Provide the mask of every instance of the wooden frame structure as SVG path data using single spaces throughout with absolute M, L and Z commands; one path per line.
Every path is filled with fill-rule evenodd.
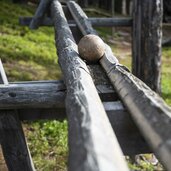
M 41 0 L 37 10 L 33 18 L 20 18 L 20 22 L 24 25 L 29 25 L 31 29 L 36 29 L 42 25 L 54 25 L 56 46 L 58 54 L 59 63 L 64 76 L 64 81 L 48 81 L 20 82 L 8 83 L 2 64 L 0 67 L 1 74 L 0 97 L 0 140 L 6 162 L 9 170 L 26 170 L 31 171 L 35 170 L 26 143 L 21 126 L 20 120 L 51 119 L 62 119 L 67 117 L 69 126 L 69 148 L 68 171 L 96 171 L 129 170 L 123 158 L 123 154 L 131 155 L 141 153 L 154 152 L 167 170 L 171 170 L 171 165 L 170 161 L 171 157 L 171 126 L 170 122 L 171 118 L 171 110 L 158 95 L 154 92 L 141 81 L 129 72 L 127 68 L 121 65 L 113 54 L 109 46 L 106 43 L 106 50 L 102 59 L 96 64 L 88 64 L 79 57 L 76 42 L 84 35 L 97 33 L 92 27 L 93 25 L 122 26 L 130 26 L 133 19 L 89 19 L 79 5 L 73 1 L 66 1 L 63 5 L 57 0 Z M 47 18 L 46 13 L 50 8 L 51 18 Z

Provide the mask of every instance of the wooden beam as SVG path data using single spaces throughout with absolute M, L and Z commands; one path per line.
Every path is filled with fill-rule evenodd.
M 18 171 L 22 170 L 33 171 L 35 170 L 32 161 L 29 150 L 27 147 L 26 141 L 24 135 L 21 124 L 18 117 L 17 111 L 13 110 L 1 110 L 0 113 L 0 141 L 3 153 L 7 166 L 10 171 Z M 0 60 L 0 67 L 2 84 L 6 83 L 5 87 L 8 83 L 3 66 Z
M 100 27 L 104 26 L 102 27 L 127 27 L 132 26 L 132 19 L 130 18 L 88 18 L 87 20 L 91 22 L 92 26 Z M 33 17 L 19 17 L 19 24 L 23 26 L 29 26 L 31 22 L 33 19 Z M 53 21 L 50 19 L 52 18 L 44 17 L 39 24 L 39 26 L 53 26 Z M 74 24 L 75 24 L 74 20 L 71 19 L 69 20 L 68 21 L 70 27 L 75 26 Z
M 170 170 L 171 166 L 170 160 L 171 156 L 171 143 L 169 143 L 171 140 L 171 126 L 170 122 L 171 118 L 171 110 L 158 95 L 154 92 L 141 81 L 126 70 L 126 68 L 118 63 L 117 59 L 113 55 L 109 47 L 107 45 L 106 50 L 104 57 L 100 60 L 100 63 L 105 70 L 113 85 L 115 89 L 121 98 L 124 104 L 129 111 L 137 126 L 155 153 L 161 161 L 167 170 Z M 68 4 L 70 10 L 72 11 L 73 17 L 77 18 L 76 22 L 83 23 L 78 25 L 84 34 L 91 34 L 95 33 L 95 32 L 90 24 L 87 24 L 87 18 L 84 12 L 79 8 L 77 4 L 71 1 Z
M 149 145 L 167 170 L 170 170 L 171 166 L 170 160 L 171 156 L 171 144 L 169 143 L 171 140 L 171 126 L 170 122 L 171 118 L 171 108 L 167 106 L 163 100 L 154 92 L 141 81 L 130 73 L 125 70 L 122 66 L 112 64 L 111 57 L 109 60 L 106 55 L 106 57 L 102 58 L 100 62 L 108 74 L 111 81 L 122 100 L 124 104 L 130 113 L 137 126 L 140 130 Z
M 39 6 L 38 7 L 33 18 L 30 23 L 29 27 L 31 28 L 29 29 L 37 29 L 43 21 L 43 20 L 48 9 L 50 5 L 51 1 L 52 0 L 40 0 Z
M 31 23 L 33 19 L 33 17 L 19 17 L 19 24 L 22 26 L 29 26 Z M 52 20 L 50 19 L 52 18 L 44 17 L 39 24 L 39 26 L 52 26 L 53 24 Z
M 90 21 L 89 21 L 87 16 L 83 11 L 79 5 L 77 3 L 73 1 L 69 1 L 67 4 L 68 7 L 76 23 L 83 35 L 92 34 L 93 34 L 97 35 L 97 31 L 94 30 L 92 26 Z M 81 11 L 81 15 L 80 13 Z
M 132 26 L 132 19 L 130 18 L 117 18 L 113 17 L 115 18 L 88 18 L 88 21 L 90 21 L 92 25 L 92 26 L 101 27 L 115 27 L 113 26 L 118 27 L 128 27 Z
M 54 119 L 61 120 L 66 119 L 66 112 L 65 108 L 64 101 L 66 94 L 66 89 L 63 81 L 31 81 L 27 82 L 20 82 L 10 83 L 8 86 L 0 85 L 0 108 L 11 109 L 16 109 L 20 120 L 28 121 L 32 121 L 46 119 L 44 120 Z M 128 113 L 120 102 L 116 101 L 118 99 L 112 87 L 106 83 L 99 85 L 99 80 L 95 80 L 97 90 L 103 102 L 103 105 L 108 116 L 113 129 L 114 129 L 118 140 L 121 147 L 123 151 L 124 155 L 129 155 L 146 153 L 150 151 L 130 117 Z
M 103 102 L 108 117 L 112 127 L 115 131 L 116 136 L 124 154 L 125 155 L 131 155 L 147 153 L 151 152 L 145 141 L 139 132 L 139 131 L 130 117 L 128 112 L 127 112 L 119 100 L 114 102 Z M 44 109 L 40 108 L 36 108 L 32 109 L 31 108 L 27 109 L 18 109 L 18 112 L 20 120 L 33 121 L 43 119 L 47 120 L 51 119 L 55 119 L 60 120 L 66 119 L 66 113 L 65 108 L 47 108 L 49 109 L 44 108 Z
M 65 107 L 64 100 L 65 102 L 66 90 L 67 92 L 65 85 L 62 81 L 38 81 L 34 82 L 25 82 L 11 83 L 8 85 L 0 85 L 0 109 L 20 109 L 25 108 L 23 109 L 32 108 L 63 108 Z M 103 101 L 114 101 L 118 99 L 118 98 L 117 94 L 113 91 L 113 87 L 110 85 L 97 84 L 96 87 L 99 95 Z
M 134 0 L 133 15 L 133 25 L 132 29 L 133 37 L 132 51 L 133 55 L 132 62 L 132 73 L 143 81 L 156 92 L 161 93 L 161 59 L 162 27 L 162 10 L 163 12 L 162 5 L 162 0 L 152 0 L 154 1 L 144 0 L 145 1 Z
M 107 117 L 102 104 L 96 90 L 91 77 L 85 63 L 81 59 L 78 54 L 76 45 L 74 39 L 70 30 L 63 12 L 61 4 L 57 0 L 53 0 L 51 7 L 51 16 L 52 16 L 55 28 L 56 44 L 59 60 L 60 65 L 64 76 L 67 89 L 66 106 L 67 115 L 69 123 L 69 166 L 68 171 L 78 171 L 82 170 L 84 171 L 88 170 L 92 171 L 97 170 L 101 171 L 104 170 L 128 170 L 117 141 Z

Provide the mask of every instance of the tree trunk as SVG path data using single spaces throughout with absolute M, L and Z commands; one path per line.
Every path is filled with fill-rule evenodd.
M 132 64 L 133 74 L 134 74 L 143 81 L 155 91 L 159 93 L 160 93 L 161 89 L 160 83 L 161 67 L 161 51 L 162 29 L 162 14 L 163 10 L 162 5 L 162 0 L 150 0 L 152 1 L 146 0 L 141 1 L 139 0 L 134 0 L 133 17 L 133 57 Z

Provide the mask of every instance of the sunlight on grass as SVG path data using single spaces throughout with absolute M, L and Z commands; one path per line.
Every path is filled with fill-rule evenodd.
M 67 123 L 66 121 L 60 122 L 55 120 L 53 121 L 46 121 L 32 122 L 31 125 L 25 125 L 27 131 L 25 131 L 28 138 L 28 144 L 31 151 L 32 157 L 33 157 L 36 169 L 41 170 L 48 171 L 55 170 L 62 171 L 66 170 L 66 159 L 68 155 L 68 150 L 67 141 L 68 143 L 67 136 Z
M 57 63 L 56 50 L 54 42 L 54 32 L 53 28 L 48 27 L 44 27 L 34 31 L 30 31 L 28 27 L 23 27 L 18 25 L 18 16 L 32 16 L 35 8 L 31 7 L 30 8 L 26 5 L 18 5 L 14 4 L 9 1 L 2 0 L 0 8 L 0 58 L 2 59 L 10 81 L 18 80 L 28 80 L 51 79 L 56 79 L 60 78 L 61 73 L 59 67 Z M 19 66 L 16 65 L 17 61 L 24 61 L 29 64 L 20 63 Z M 40 79 L 38 73 L 40 70 Z M 11 69 L 12 65 L 14 67 Z M 33 70 L 33 72 L 30 71 Z

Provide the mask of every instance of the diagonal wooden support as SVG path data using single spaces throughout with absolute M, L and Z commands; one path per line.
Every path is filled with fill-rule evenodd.
M 0 113 L 0 141 L 4 157 L 9 171 L 22 171 L 20 170 L 27 171 L 33 171 L 35 170 L 30 155 L 26 142 L 22 128 L 21 124 L 19 120 L 18 115 L 16 110 L 1 110 Z M 1 83 L 7 85 L 8 83 L 7 77 L 6 77 L 3 66 L 0 59 L 0 70 L 1 74 L 0 79 L 1 77 Z
M 50 6 L 51 0 L 41 0 L 39 5 L 32 20 L 31 19 L 30 26 L 29 24 L 30 29 L 37 29 L 43 21 L 44 19 L 44 17 L 46 13 L 49 6 Z

